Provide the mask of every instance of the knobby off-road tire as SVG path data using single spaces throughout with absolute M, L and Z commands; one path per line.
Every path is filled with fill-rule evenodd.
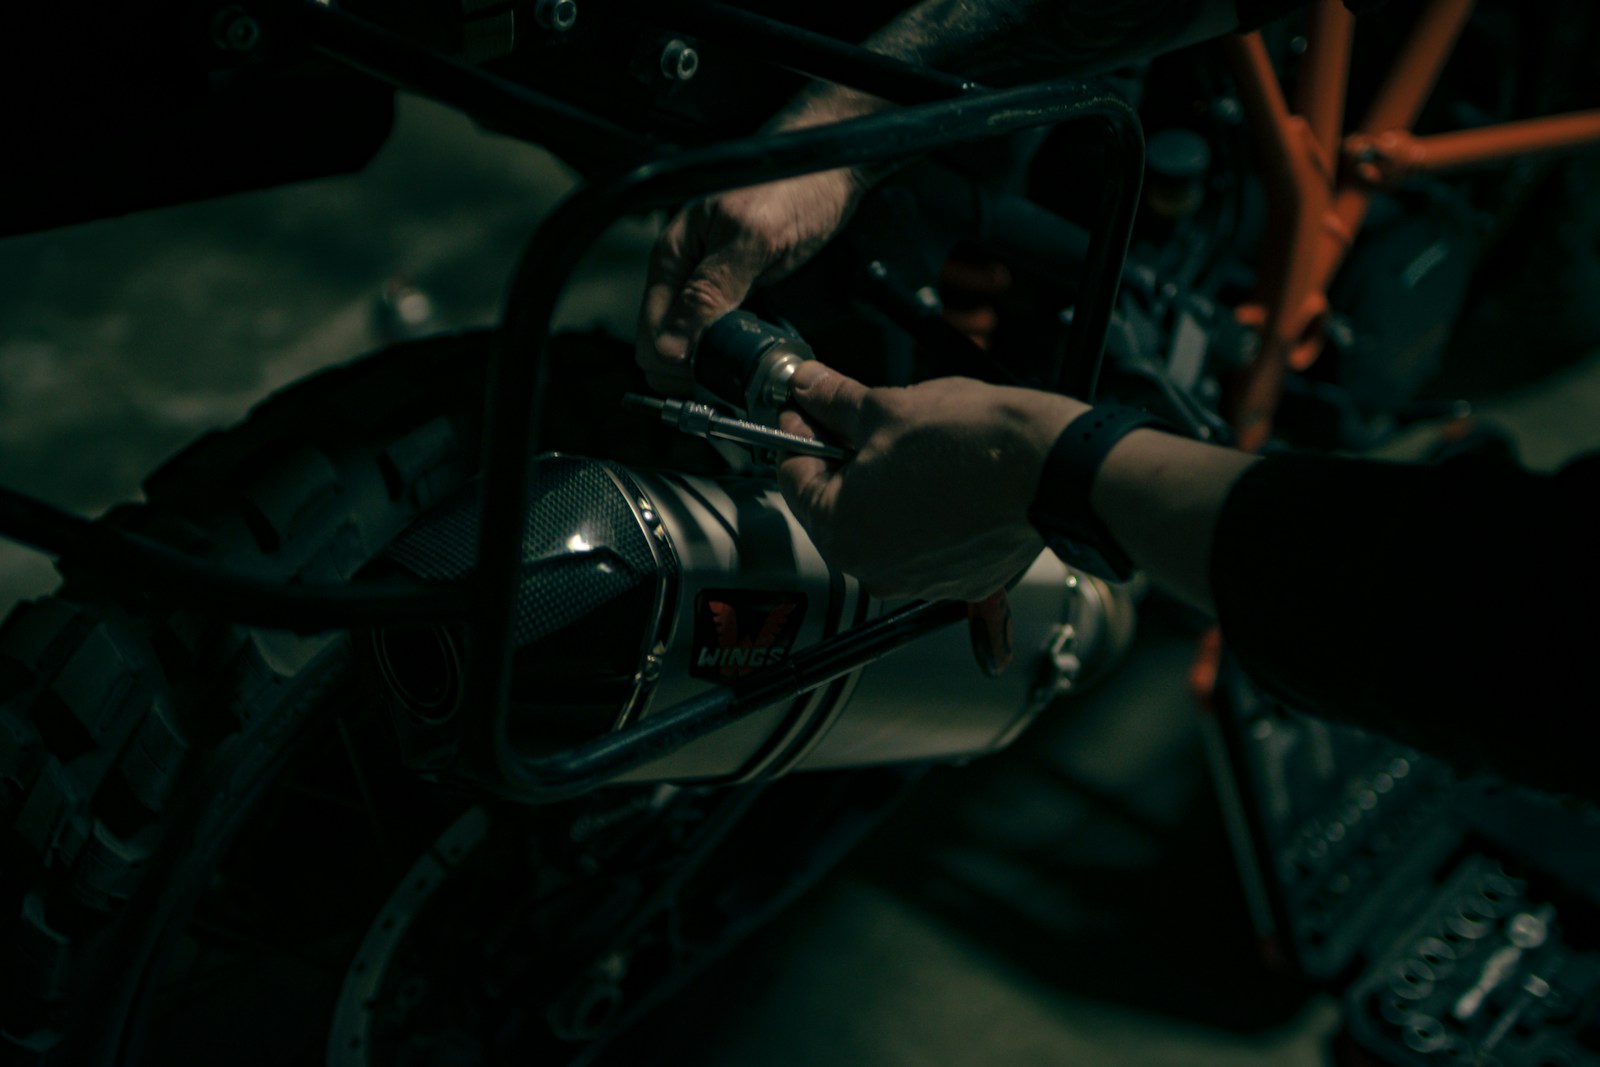
M 347 679 L 350 639 L 343 633 L 303 636 L 243 627 L 189 613 L 147 613 L 133 607 L 76 601 L 69 558 L 62 593 L 18 606 L 0 628 L 0 1031 L 0 1064 L 126 1063 L 142 988 L 167 924 L 182 921 L 253 806 Z M 264 402 L 238 427 L 207 435 L 146 480 L 146 503 L 118 509 L 105 519 L 203 558 L 274 581 L 334 582 L 350 579 L 408 522 L 462 484 L 475 470 L 486 338 L 467 335 L 404 344 L 299 384 Z

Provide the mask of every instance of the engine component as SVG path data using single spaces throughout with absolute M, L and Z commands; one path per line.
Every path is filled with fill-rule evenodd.
M 1200 205 L 1205 194 L 1204 181 L 1212 160 L 1210 146 L 1202 136 L 1192 130 L 1173 128 L 1151 133 L 1147 142 L 1147 166 L 1146 201 L 1149 211 L 1164 219 L 1175 220 L 1192 214 Z
M 658 471 L 633 471 L 592 459 L 548 454 L 537 461 L 531 478 L 522 588 L 519 594 L 511 695 L 517 746 L 542 753 L 618 730 L 720 683 L 743 677 L 887 610 L 823 560 L 768 478 L 715 479 Z M 928 637 L 883 663 L 713 733 L 628 776 L 635 779 L 738 781 L 776 776 L 791 770 L 977 756 L 1005 745 L 1049 700 L 1037 700 L 1035 663 L 1026 662 L 999 681 L 985 677 L 972 662 L 964 632 Z M 460 668 L 470 634 L 441 628 L 384 630 L 371 635 L 367 654 L 387 696 L 408 763 L 440 772 L 452 768 L 470 717 L 463 705 Z M 1077 595 L 1062 564 L 1046 552 L 1010 592 L 1018 655 L 1045 658 L 1061 625 L 1073 622 L 1074 633 L 1127 632 L 1126 621 L 1102 624 L 1104 598 Z M 475 487 L 408 529 L 386 554 L 385 567 L 428 583 L 460 578 L 470 569 L 479 513 Z M 1086 642 L 1096 657 L 1115 653 L 1121 641 Z
M 1379 200 L 1366 234 L 1329 296 L 1348 325 L 1330 334 L 1337 363 L 1327 370 L 1348 391 L 1357 410 L 1368 415 L 1389 412 L 1415 398 L 1438 371 L 1452 325 L 1464 306 L 1486 239 L 1486 222 L 1462 196 L 1443 186 L 1424 186 L 1403 211 L 1397 202 Z

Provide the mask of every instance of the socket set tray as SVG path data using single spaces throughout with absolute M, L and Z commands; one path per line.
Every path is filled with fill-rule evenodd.
M 1537 877 L 1525 878 L 1498 860 L 1477 852 L 1466 855 L 1443 885 L 1393 943 L 1390 951 L 1372 964 L 1347 993 L 1347 1024 L 1358 1045 L 1396 1067 L 1461 1064 L 1483 1067 L 1600 1067 L 1600 955 L 1594 906 Z
M 1600 811 L 1584 803 L 1556 798 L 1482 777 L 1462 779 L 1440 762 L 1379 736 L 1301 716 L 1263 697 L 1238 673 L 1229 672 L 1227 696 L 1211 719 L 1213 768 L 1259 932 L 1282 964 L 1313 986 L 1345 992 L 1348 1036 L 1373 1060 L 1396 1067 L 1461 1063 L 1490 1067 L 1600 1067 Z

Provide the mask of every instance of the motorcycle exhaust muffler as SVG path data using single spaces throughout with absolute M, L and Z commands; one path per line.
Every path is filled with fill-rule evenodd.
M 719 685 L 727 685 L 891 610 L 821 558 L 769 477 L 707 477 L 625 467 L 599 459 L 547 453 L 532 466 L 513 639 L 510 742 L 535 758 L 600 738 Z M 1010 592 L 1017 659 L 1009 673 L 990 678 L 975 664 L 964 629 L 945 629 L 818 689 L 759 711 L 621 776 L 624 781 L 741 782 L 802 770 L 974 757 L 1003 747 L 1077 676 L 1120 652 L 1132 636 L 1133 602 L 1128 590 L 1070 571 L 1045 551 Z M 464 706 L 462 680 L 472 634 L 458 627 L 381 629 L 366 636 L 363 652 L 410 765 L 444 773 L 458 757 L 474 710 Z M 426 583 L 463 580 L 473 566 L 480 507 L 475 483 L 410 527 L 384 555 L 381 568 Z

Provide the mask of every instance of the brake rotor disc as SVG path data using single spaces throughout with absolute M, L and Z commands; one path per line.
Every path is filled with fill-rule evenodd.
M 374 916 L 347 971 L 330 1023 L 326 1060 L 329 1067 L 373 1067 L 371 1052 L 375 1043 L 379 1013 L 386 1010 L 406 1017 L 430 997 L 426 978 L 420 974 L 394 975 L 398 951 L 437 892 L 486 839 L 490 817 L 480 805 L 463 813 L 409 869 Z M 437 1036 L 454 1045 L 454 1053 L 472 1055 L 478 1042 L 462 1028 L 452 1028 Z

